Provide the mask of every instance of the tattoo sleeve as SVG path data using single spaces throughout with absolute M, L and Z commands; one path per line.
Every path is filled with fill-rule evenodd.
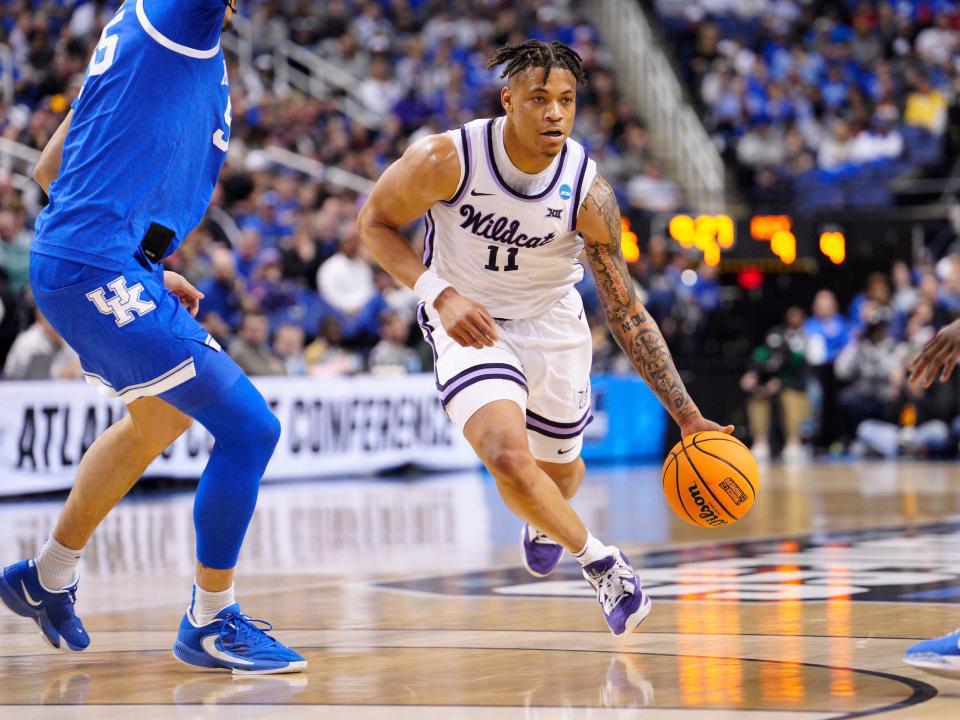
M 641 376 L 653 390 L 678 424 L 698 415 L 699 411 L 685 388 L 660 330 L 637 297 L 633 280 L 629 274 L 621 249 L 621 222 L 618 204 L 613 190 L 605 179 L 598 174 L 584 202 L 583 210 L 599 216 L 606 227 L 602 237 L 585 236 L 585 250 L 595 281 L 608 324 L 618 343 Z

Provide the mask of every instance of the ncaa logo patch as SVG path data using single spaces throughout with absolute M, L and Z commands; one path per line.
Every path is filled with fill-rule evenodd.
M 562 184 L 559 189 L 559 194 L 562 200 L 569 200 L 572 195 L 572 190 L 571 186 L 567 184 Z

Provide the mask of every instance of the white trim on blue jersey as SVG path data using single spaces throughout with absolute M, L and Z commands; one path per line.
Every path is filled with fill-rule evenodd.
M 212 48 L 208 50 L 201 50 L 195 49 L 179 44 L 160 33 L 152 24 L 146 14 L 144 7 L 144 0 L 137 0 L 136 9 L 136 13 L 139 21 L 146 33 L 154 40 L 162 46 L 174 52 L 196 59 L 209 59 L 215 57 L 220 49 L 220 41 Z

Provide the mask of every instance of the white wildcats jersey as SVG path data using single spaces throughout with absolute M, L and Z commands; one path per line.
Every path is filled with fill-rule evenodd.
M 578 259 L 584 242 L 575 229 L 577 213 L 596 175 L 596 166 L 581 144 L 568 138 L 560 154 L 546 170 L 536 176 L 522 173 L 510 163 L 503 148 L 502 131 L 505 118 L 475 120 L 447 134 L 456 145 L 461 162 L 461 182 L 453 199 L 435 204 L 427 214 L 423 262 L 465 296 L 484 305 L 495 318 L 511 320 L 537 316 L 552 307 L 583 277 L 583 268 Z

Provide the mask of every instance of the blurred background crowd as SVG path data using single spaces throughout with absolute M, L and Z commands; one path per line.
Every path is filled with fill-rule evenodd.
M 616 68 L 590 19 L 590 1 L 434 0 L 240 0 L 241 11 L 252 23 L 252 62 L 243 66 L 228 54 L 233 113 L 228 159 L 206 218 L 167 263 L 204 292 L 199 319 L 250 375 L 326 376 L 430 371 L 431 356 L 413 321 L 417 298 L 369 261 L 359 241 L 355 221 L 363 193 L 280 162 L 263 148 L 276 147 L 372 181 L 417 138 L 499 113 L 500 72 L 484 66 L 497 47 L 529 37 L 567 42 L 584 57 L 589 84 L 580 91 L 575 133 L 615 186 L 625 215 L 639 221 L 684 209 L 684 195 L 654 155 L 641 117 L 618 89 Z M 897 204 L 897 179 L 941 175 L 960 147 L 960 17 L 955 3 L 937 0 L 819 2 L 810 0 L 651 0 L 645 2 L 711 135 L 722 150 L 742 198 L 756 209 L 885 206 Z M 957 396 L 952 383 L 920 398 L 904 382 L 904 367 L 914 349 L 960 312 L 960 252 L 939 257 L 920 252 L 870 277 L 859 295 L 851 297 L 813 278 L 774 328 L 755 316 L 761 299 L 741 276 L 725 275 L 655 231 L 641 235 L 639 258 L 629 264 L 649 309 L 661 325 L 681 368 L 701 358 L 735 358 L 743 421 L 757 453 L 801 461 L 815 451 L 942 454 L 957 449 Z M 0 72 L 8 87 L 0 96 L 0 136 L 37 150 L 44 146 L 68 110 L 101 29 L 117 7 L 112 0 L 13 0 L 0 7 Z M 33 307 L 27 275 L 33 223 L 45 200 L 38 190 L 18 187 L 0 165 L 0 362 L 6 379 L 77 377 L 80 363 Z M 361 118 L 336 100 L 296 93 L 279 80 L 270 50 L 281 40 L 301 47 L 352 77 L 364 111 Z M 594 323 L 595 372 L 632 372 L 604 327 L 590 276 L 579 286 Z M 409 228 L 411 243 L 421 243 L 422 227 Z
M 829 207 L 859 207 L 891 204 L 897 200 L 895 179 L 930 173 L 942 177 L 960 147 L 957 98 L 960 93 L 960 16 L 955 0 L 803 2 L 788 0 L 655 0 L 665 34 L 676 50 L 680 68 L 714 138 L 736 170 L 739 183 L 760 207 L 789 205 L 801 211 Z

